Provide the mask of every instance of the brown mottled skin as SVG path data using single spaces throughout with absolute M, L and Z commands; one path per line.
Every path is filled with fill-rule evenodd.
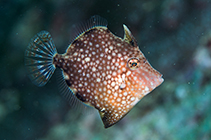
M 163 82 L 162 75 L 151 66 L 139 49 L 134 38 L 126 26 L 124 26 L 125 30 L 125 38 L 122 39 L 113 35 L 105 26 L 98 26 L 90 29 L 79 36 L 75 40 L 68 48 L 65 54 L 56 54 L 53 59 L 53 64 L 63 70 L 63 74 L 67 84 L 79 100 L 85 103 L 96 108 L 99 112 L 102 118 L 105 128 L 112 126 L 125 116 L 141 98 L 142 98 Z

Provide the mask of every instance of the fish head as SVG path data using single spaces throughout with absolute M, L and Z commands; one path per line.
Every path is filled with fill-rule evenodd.
M 108 100 L 109 106 L 101 109 L 99 112 L 102 118 L 104 124 L 106 128 L 116 123 L 124 117 L 143 97 L 149 93 L 163 82 L 162 74 L 161 74 L 151 66 L 147 60 L 144 55 L 140 50 L 135 39 L 126 25 L 123 25 L 125 34 L 123 39 L 121 41 L 123 42 L 115 44 L 120 48 L 114 59 L 117 60 L 112 64 L 116 67 L 116 71 L 112 71 L 111 78 L 114 82 L 111 82 L 110 87 L 108 84 L 108 89 L 110 88 L 113 92 Z

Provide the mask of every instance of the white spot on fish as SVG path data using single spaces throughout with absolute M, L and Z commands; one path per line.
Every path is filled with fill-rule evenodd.
M 119 95 L 115 92 L 114 95 L 115 96 Z
M 97 82 L 100 82 L 101 81 L 100 78 L 97 78 Z
M 112 50 L 113 50 L 113 46 L 109 46 L 109 49 Z
M 109 61 L 111 58 L 111 56 L 109 54 L 107 58 L 108 58 Z
M 149 89 L 146 85 L 145 90 L 145 91 L 149 91 Z
M 103 57 L 105 55 L 102 53 L 101 52 L 100 57 Z
M 84 61 L 89 62 L 90 60 L 90 58 L 88 57 L 84 59 L 86 60 Z
M 111 85 L 113 88 L 115 86 L 115 82 L 112 82 Z
M 94 68 L 93 66 L 92 71 L 95 72 L 96 70 L 95 66 Z
M 82 84 L 79 84 L 79 87 L 82 87 Z
M 135 97 L 131 97 L 131 101 L 134 101 L 135 99 Z
M 126 74 L 128 77 L 131 73 L 131 71 L 128 71 Z
M 129 93 L 125 92 L 123 94 L 124 96 L 128 96 L 126 95 Z
M 78 54 L 76 51 L 73 55 L 73 56 L 77 56 Z

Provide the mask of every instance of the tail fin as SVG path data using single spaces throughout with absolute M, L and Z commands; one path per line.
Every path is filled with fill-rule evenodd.
M 35 85 L 40 86 L 44 86 L 48 81 L 51 77 L 54 72 L 56 67 L 54 66 L 53 62 L 53 58 L 56 53 L 57 55 L 57 51 L 56 49 L 53 41 L 49 32 L 45 31 L 41 31 L 41 32 L 34 36 L 28 46 L 25 52 L 25 63 L 27 70 L 29 74 L 29 77 Z

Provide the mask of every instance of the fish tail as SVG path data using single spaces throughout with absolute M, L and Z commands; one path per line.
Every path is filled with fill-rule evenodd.
M 49 80 L 54 72 L 56 68 L 54 64 L 53 63 L 53 58 L 57 53 L 54 43 L 49 32 L 45 31 L 41 31 L 32 38 L 25 52 L 25 65 L 28 72 L 29 77 L 34 84 L 38 86 L 44 86 Z

